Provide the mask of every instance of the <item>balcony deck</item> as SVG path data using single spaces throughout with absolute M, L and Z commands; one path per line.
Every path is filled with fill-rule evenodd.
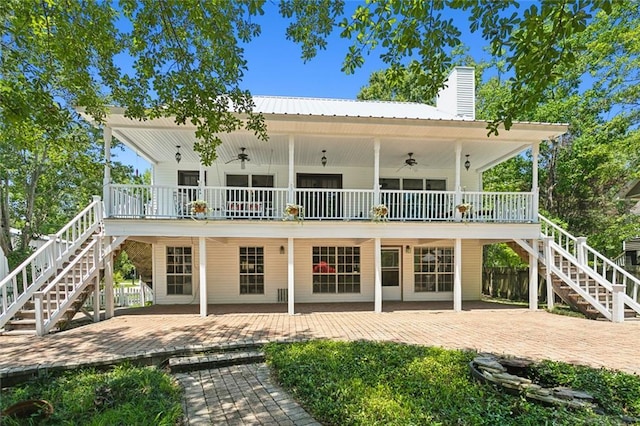
M 198 217 L 214 220 L 237 219 L 278 220 L 293 219 L 284 214 L 288 202 L 302 206 L 304 220 L 339 220 L 346 221 L 373 220 L 372 206 L 383 203 L 389 212 L 382 220 L 395 222 L 410 221 L 437 222 L 538 223 L 537 210 L 534 206 L 535 193 L 492 192 L 418 191 L 350 189 L 314 189 L 212 187 L 137 185 L 125 185 L 111 184 L 105 201 L 106 217 L 112 219 L 173 219 Z M 192 203 L 196 200 L 203 200 L 208 204 L 205 214 L 192 212 Z M 460 204 L 471 206 L 464 212 L 460 212 Z

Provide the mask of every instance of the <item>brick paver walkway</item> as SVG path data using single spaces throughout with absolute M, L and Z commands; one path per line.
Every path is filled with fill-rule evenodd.
M 341 311 L 335 313 L 336 305 L 302 305 L 297 308 L 303 313 L 293 316 L 286 315 L 284 305 L 244 306 L 212 306 L 209 311 L 216 313 L 205 318 L 199 317 L 196 306 L 159 306 L 121 311 L 116 318 L 40 338 L 24 336 L 0 336 L 0 372 L 6 370 L 107 361 L 137 355 L 202 348 L 242 341 L 324 338 L 343 340 L 361 339 L 398 342 L 465 349 L 531 358 L 536 360 L 547 359 L 614 369 L 640 374 L 640 319 L 618 324 L 602 321 L 593 321 L 484 303 L 465 303 L 463 312 L 453 313 L 447 304 L 397 304 L 387 303 L 383 314 L 373 314 L 371 304 L 346 304 L 338 307 Z M 256 424 L 317 424 L 310 416 L 285 394 L 270 383 L 264 363 L 178 374 L 178 378 L 185 388 L 185 411 L 189 425 L 225 424 L 229 425 Z
M 189 425 L 197 426 L 214 425 L 242 425 L 315 426 L 320 425 L 280 388 L 271 382 L 267 366 L 263 364 L 241 365 L 176 374 L 177 378 L 185 389 L 185 398 L 188 402 L 185 407 L 185 417 Z
M 363 339 L 402 342 L 450 348 L 467 348 L 488 352 L 526 357 L 534 359 L 548 359 L 615 369 L 640 374 L 640 321 L 634 320 L 619 324 L 568 317 L 524 309 L 504 308 L 490 304 L 467 304 L 463 306 L 464 311 L 456 313 L 449 309 L 397 310 L 376 314 L 368 310 L 360 310 L 360 305 L 345 305 L 341 312 L 311 312 L 292 316 L 279 312 L 241 313 L 226 313 L 203 318 L 195 314 L 197 307 L 154 307 L 128 311 L 108 320 L 40 338 L 21 336 L 0 336 L 0 369 L 15 367 L 85 362 L 116 358 L 124 355 L 168 348 L 192 347 L 244 340 L 264 340 L 288 338 L 326 338 L 342 340 Z M 212 311 L 227 312 L 222 308 L 212 307 Z M 279 310 L 283 305 L 274 305 Z

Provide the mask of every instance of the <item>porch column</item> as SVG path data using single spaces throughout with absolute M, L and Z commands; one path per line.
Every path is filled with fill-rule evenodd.
M 461 278 L 462 270 L 462 247 L 461 238 L 455 238 L 454 255 L 454 272 L 453 295 L 453 310 L 456 312 L 460 312 L 462 309 L 462 282 Z
M 456 206 L 462 203 L 461 182 L 461 156 L 462 151 L 461 142 L 457 140 L 456 144 L 455 153 L 456 158 L 455 159 L 455 204 Z M 456 221 L 461 221 L 462 215 L 456 207 L 454 210 Z
M 373 197 L 373 205 L 380 204 L 380 178 L 379 180 L 380 172 L 380 166 L 379 168 L 380 160 L 380 139 L 375 137 L 374 142 L 374 175 L 373 188 L 374 192 Z
M 539 204 L 539 181 L 538 174 L 539 162 L 539 143 L 537 142 L 532 145 L 532 189 L 531 189 L 533 197 L 532 208 L 532 217 L 533 221 L 538 222 Z
M 206 264 L 206 241 L 205 237 L 199 237 L 199 276 L 200 298 L 200 317 L 207 317 L 207 282 L 206 275 L 207 271 Z
M 106 256 L 104 263 L 105 270 L 104 283 L 105 305 L 105 319 L 113 318 L 114 314 L 114 287 L 113 274 L 114 256 L 112 251 L 110 254 Z
M 375 238 L 374 241 L 374 313 L 382 313 L 382 288 L 381 265 L 381 238 Z
M 112 132 L 112 128 L 107 126 L 103 128 L 104 151 L 105 161 L 103 181 L 103 200 L 105 208 L 104 216 L 109 218 L 111 211 L 110 192 L 111 174 L 111 170 L 110 166 L 111 162 L 111 154 Z
M 290 237 L 288 239 L 287 254 L 288 258 L 287 261 L 288 293 L 287 295 L 288 299 L 288 315 L 295 315 L 295 296 L 294 291 L 295 293 L 294 258 L 294 239 Z
M 547 310 L 552 311 L 554 307 L 555 295 L 553 288 L 551 273 L 552 257 L 550 245 L 551 241 L 553 241 L 553 237 L 545 236 L 544 240 L 545 272 L 546 287 L 547 299 Z
M 529 253 L 529 310 L 538 310 L 538 258 L 537 254 Z M 532 246 L 533 250 L 537 253 L 539 250 L 539 239 L 532 239 Z
M 295 195 L 294 191 L 295 185 L 294 172 L 295 174 L 294 167 L 294 157 L 295 153 L 294 146 L 294 137 L 290 134 L 288 141 L 289 142 L 288 147 L 289 152 L 288 177 L 289 198 L 288 202 L 292 204 L 295 203 Z

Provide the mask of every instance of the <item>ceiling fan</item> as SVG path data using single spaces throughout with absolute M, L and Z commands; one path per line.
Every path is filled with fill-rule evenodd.
M 234 161 L 240 161 L 241 163 L 241 169 L 245 169 L 246 165 L 245 162 L 251 161 L 250 160 L 249 155 L 245 153 L 246 148 L 244 147 L 240 147 L 241 152 L 237 154 L 237 157 L 230 160 L 224 163 L 226 164 L 230 163 Z
M 413 158 L 413 152 L 410 152 L 406 155 L 408 155 L 408 158 L 404 160 L 404 165 L 400 167 L 397 171 L 400 171 L 402 168 L 407 167 L 411 168 L 411 169 L 418 164 L 417 160 Z

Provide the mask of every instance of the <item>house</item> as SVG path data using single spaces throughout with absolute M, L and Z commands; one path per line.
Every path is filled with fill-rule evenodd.
M 437 107 L 412 103 L 273 97 L 255 97 L 256 110 L 264 114 L 270 139 L 265 144 L 246 131 L 223 135 L 216 163 L 204 168 L 193 150 L 194 128 L 175 125 L 170 118 L 140 122 L 127 119 L 121 109 L 111 109 L 104 134 L 119 139 L 152 164 L 152 186 L 117 185 L 105 180 L 105 233 L 114 236 L 124 236 L 153 244 L 155 303 L 202 303 L 203 315 L 209 303 L 276 303 L 288 299 L 290 314 L 295 312 L 295 303 L 374 302 L 374 310 L 381 311 L 383 301 L 451 301 L 452 309 L 460 310 L 463 300 L 478 300 L 481 296 L 482 246 L 497 240 L 538 239 L 540 231 L 537 215 L 537 178 L 532 181 L 530 191 L 522 193 L 483 193 L 481 173 L 501 162 L 532 149 L 536 160 L 540 141 L 566 132 L 566 126 L 546 123 L 516 123 L 511 130 L 488 138 L 486 122 L 475 120 L 473 69 L 463 67 L 454 69 L 445 88 L 440 94 Z M 383 203 L 388 213 L 379 221 L 372 220 L 372 207 Z M 194 200 L 206 200 L 206 214 L 191 214 Z M 288 204 L 301 206 L 302 216 L 293 218 L 285 213 Z M 462 213 L 455 206 L 469 204 L 472 210 Z
M 455 67 L 435 106 L 411 103 L 254 96 L 255 109 L 264 115 L 270 141 L 260 142 L 248 131 L 220 135 L 223 142 L 217 149 L 218 158 L 209 168 L 202 165 L 194 149 L 195 129 L 165 117 L 141 122 L 128 119 L 121 108 L 111 108 L 104 127 L 106 161 L 103 200 L 96 199 L 60 232 L 77 227 L 76 249 L 57 250 L 55 263 L 90 258 L 81 274 L 86 277 L 66 299 L 51 291 L 61 276 L 52 264 L 21 292 L 15 276 L 0 283 L 0 292 L 13 285 L 12 301 L 0 314 L 0 327 L 27 310 L 19 306 L 34 299 L 36 332 L 41 335 L 54 327 L 64 309 L 49 306 L 70 305 L 78 291 L 98 291 L 100 270 L 104 269 L 107 292 L 112 288 L 113 250 L 126 239 L 152 244 L 155 304 L 198 304 L 202 316 L 208 315 L 207 304 L 286 303 L 290 315 L 299 303 L 373 302 L 373 310 L 380 313 L 385 301 L 449 301 L 454 312 L 462 310 L 463 302 L 481 299 L 482 247 L 495 242 L 510 242 L 530 261 L 530 282 L 537 283 L 539 272 L 547 277 L 547 300 L 554 300 L 554 292 L 564 298 L 580 298 L 598 314 L 614 321 L 623 321 L 626 307 L 640 313 L 637 295 L 639 284 L 593 253 L 585 239 L 573 237 L 538 214 L 538 155 L 540 142 L 567 132 L 566 124 L 520 122 L 494 136 L 487 136 L 487 122 L 475 119 L 473 68 Z M 530 189 L 524 193 L 483 192 L 482 172 L 530 149 L 534 164 Z M 109 164 L 111 144 L 114 136 L 152 164 L 152 185 L 124 185 L 111 183 Z M 529 308 L 538 309 L 537 284 L 530 289 Z M 107 300 L 107 317 L 113 314 L 113 302 Z M 94 238 L 88 249 L 79 242 Z M 626 289 L 636 289 L 635 300 Z M 206 206 L 203 212 L 196 212 L 197 205 Z

